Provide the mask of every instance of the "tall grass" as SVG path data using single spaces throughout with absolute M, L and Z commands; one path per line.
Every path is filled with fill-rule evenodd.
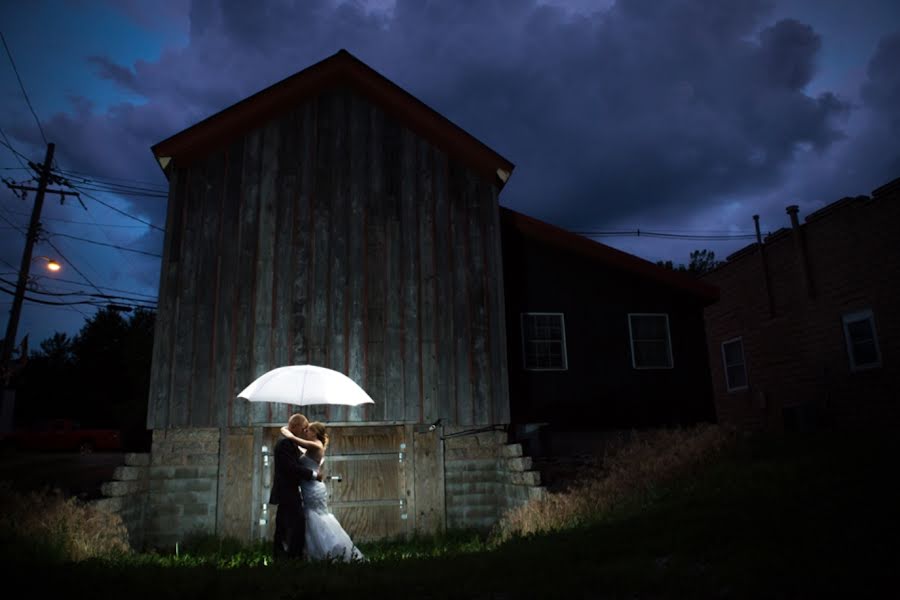
M 24 492 L 17 491 L 7 484 L 0 484 L 0 539 L 3 543 L 4 552 L 19 558 L 30 558 L 43 561 L 77 562 L 92 558 L 104 558 L 131 554 L 127 530 L 119 515 L 96 509 L 75 498 L 65 497 L 58 491 L 51 490 Z
M 494 529 L 491 538 L 492 544 L 499 544 L 514 537 L 569 529 L 604 519 L 617 509 L 629 503 L 648 501 L 668 483 L 703 464 L 710 458 L 719 454 L 733 439 L 733 434 L 716 425 L 702 425 L 691 428 L 682 428 L 635 432 L 626 443 L 614 446 L 610 453 L 592 466 L 586 466 L 575 481 L 565 490 L 534 499 L 523 505 L 506 513 Z

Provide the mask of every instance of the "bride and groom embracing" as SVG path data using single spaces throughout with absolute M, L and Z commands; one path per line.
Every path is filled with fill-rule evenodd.
M 320 422 L 310 422 L 303 414 L 292 414 L 286 426 L 281 428 L 282 437 L 275 446 L 274 477 L 269 503 L 278 506 L 275 520 L 274 555 L 276 560 L 286 558 L 302 558 L 304 551 L 309 560 L 365 560 L 362 554 L 328 508 L 327 501 L 327 491 L 320 472 L 329 440 L 325 424 Z

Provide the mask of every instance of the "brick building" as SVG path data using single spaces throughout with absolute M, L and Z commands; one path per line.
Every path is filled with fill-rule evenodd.
M 841 427 L 892 426 L 900 425 L 900 316 L 896 310 L 900 287 L 900 179 L 895 179 L 866 196 L 846 197 L 806 216 L 801 224 L 796 206 L 786 207 L 791 224 L 729 256 L 726 262 L 704 278 L 720 288 L 720 301 L 704 309 L 717 420 L 749 429 L 800 429 L 832 425 Z

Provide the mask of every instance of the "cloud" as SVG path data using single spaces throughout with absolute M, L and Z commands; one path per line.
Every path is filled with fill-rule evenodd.
M 725 194 L 748 194 L 778 185 L 795 163 L 799 147 L 825 152 L 842 138 L 841 120 L 851 107 L 832 93 L 812 98 L 803 91 L 815 74 L 821 39 L 811 27 L 793 19 L 766 23 L 772 4 L 759 0 L 727 4 L 713 0 L 623 0 L 594 13 L 572 11 L 558 5 L 523 0 L 397 1 L 390 11 L 371 10 L 367 3 L 318 0 L 260 3 L 196 0 L 190 4 L 189 40 L 185 46 L 168 48 L 157 60 L 124 65 L 107 56 L 90 58 L 99 76 L 147 99 L 143 104 L 120 104 L 101 114 L 80 101 L 70 114 L 55 115 L 46 125 L 79 151 L 66 159 L 92 172 L 125 174 L 138 178 L 159 177 L 148 147 L 181 129 L 345 47 L 518 165 L 500 200 L 505 204 L 566 226 L 589 223 L 598 226 L 638 214 L 678 214 L 707 208 Z M 135 201 L 135 208 L 161 224 L 163 212 L 151 203 Z

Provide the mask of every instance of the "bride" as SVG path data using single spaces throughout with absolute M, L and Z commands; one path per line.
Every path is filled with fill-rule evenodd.
M 304 513 L 306 520 L 305 546 L 310 560 L 364 560 L 364 557 L 327 506 L 327 489 L 323 482 L 314 480 L 300 482 L 304 505 Z M 301 460 L 301 464 L 315 470 L 319 470 L 324 462 L 324 456 L 329 440 L 325 424 L 320 422 L 311 422 L 300 433 L 300 437 L 295 436 L 287 427 L 281 427 L 281 434 L 296 443 L 306 451 Z

